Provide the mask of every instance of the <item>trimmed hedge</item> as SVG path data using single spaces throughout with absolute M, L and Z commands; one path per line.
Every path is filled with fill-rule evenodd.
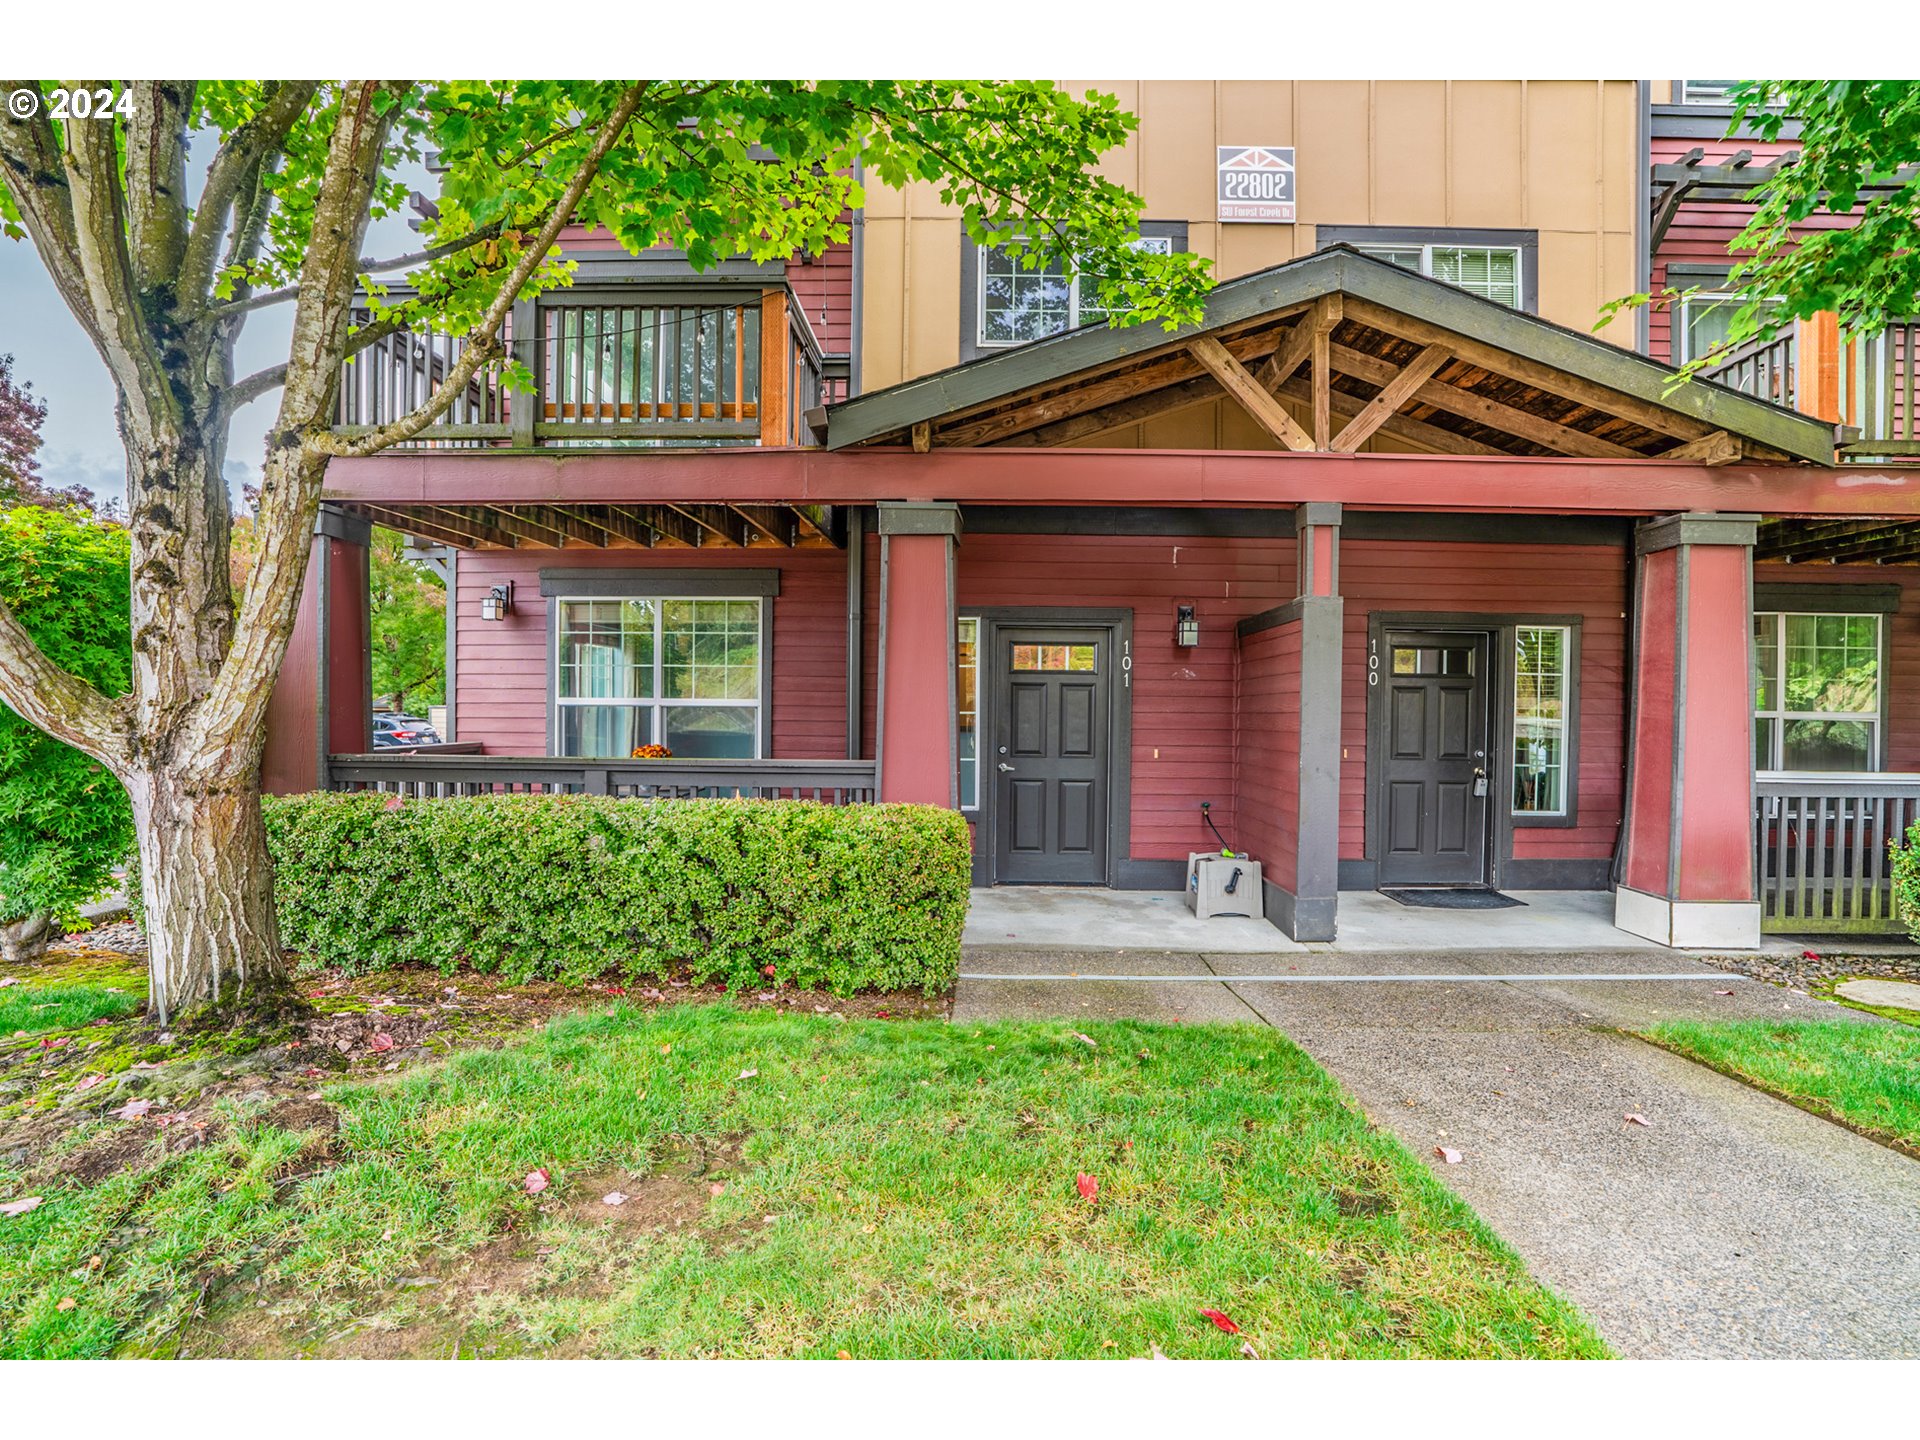
M 633 978 L 681 975 L 741 988 L 768 984 L 766 966 L 784 983 L 845 993 L 859 988 L 946 988 L 956 973 L 970 877 L 969 830 L 958 812 L 917 805 L 829 806 L 806 802 L 714 801 L 643 802 L 599 797 L 497 796 L 399 801 L 379 794 L 312 794 L 264 801 L 283 944 L 314 962 L 359 973 L 408 962 L 581 982 L 615 970 Z

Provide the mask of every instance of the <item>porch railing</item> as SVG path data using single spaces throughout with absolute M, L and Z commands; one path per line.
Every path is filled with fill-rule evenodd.
M 637 799 L 698 799 L 729 798 L 806 800 L 832 804 L 871 803 L 876 797 L 876 766 L 873 760 L 638 760 L 472 755 L 447 756 L 418 752 L 407 754 L 343 754 L 329 757 L 328 789 L 339 791 L 375 791 L 414 798 L 516 794 L 603 795 Z
M 1846 775 L 1764 771 L 1755 778 L 1754 846 L 1764 931 L 1795 933 L 1901 933 L 1905 928 L 1893 901 L 1889 847 L 1902 841 L 1920 814 L 1920 775 L 1891 773 Z
M 1823 323 L 1797 322 L 1771 339 L 1749 341 L 1726 352 L 1702 372 L 1708 378 L 1748 395 L 1832 420 L 1842 427 L 1839 458 L 1858 461 L 1920 454 L 1920 317 L 1896 321 L 1873 339 L 1843 341 L 1830 315 Z
M 516 306 L 506 331 L 506 351 L 532 371 L 534 391 L 510 392 L 504 386 L 507 358 L 486 362 L 444 414 L 406 448 L 459 448 L 705 444 L 804 444 L 804 412 L 830 399 L 821 351 L 804 313 L 783 290 L 604 288 L 562 290 Z M 377 340 L 344 366 L 334 425 L 343 434 L 363 434 L 410 412 L 429 396 L 465 350 L 464 337 L 424 331 L 403 331 Z

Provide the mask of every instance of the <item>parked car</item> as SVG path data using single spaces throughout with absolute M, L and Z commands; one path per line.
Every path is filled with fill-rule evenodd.
M 441 737 L 429 722 L 419 717 L 389 714 L 375 714 L 373 718 L 373 744 L 375 748 L 406 747 L 422 745 L 436 745 L 442 743 Z

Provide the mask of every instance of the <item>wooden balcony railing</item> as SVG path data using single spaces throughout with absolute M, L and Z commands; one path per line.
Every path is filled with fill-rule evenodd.
M 415 798 L 511 794 L 602 795 L 646 800 L 732 798 L 806 800 L 832 804 L 872 803 L 876 796 L 876 766 L 873 760 L 646 760 L 434 754 L 424 752 L 345 754 L 329 757 L 327 789 L 338 791 L 375 791 Z
M 1824 774 L 1764 771 L 1755 777 L 1754 848 L 1764 931 L 1792 933 L 1902 933 L 1906 928 L 1893 901 L 1889 848 L 1902 842 L 1920 814 L 1920 774 Z
M 1842 341 L 1835 318 L 1830 314 L 1795 323 L 1770 340 L 1748 342 L 1721 355 L 1703 373 L 1708 378 L 1747 394 L 1827 420 L 1840 427 L 1839 459 L 1859 461 L 1920 454 L 1920 317 L 1898 321 L 1873 339 Z
M 448 410 L 407 448 L 449 448 L 709 444 L 806 444 L 804 412 L 830 399 L 821 352 L 803 311 L 782 287 L 755 291 L 603 288 L 552 292 L 516 306 L 507 330 L 507 347 L 534 375 L 534 392 L 508 392 L 502 382 L 505 360 L 485 364 Z M 345 365 L 336 413 L 337 430 L 360 435 L 406 414 L 432 393 L 465 348 L 461 337 L 429 332 L 401 332 L 378 341 Z

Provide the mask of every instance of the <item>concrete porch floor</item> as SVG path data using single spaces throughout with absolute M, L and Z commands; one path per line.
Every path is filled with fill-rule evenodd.
M 1340 893 L 1337 939 L 1326 944 L 1297 944 L 1265 920 L 1222 918 L 1200 921 L 1188 910 L 1180 892 L 1120 891 L 1083 887 L 1011 886 L 975 889 L 962 942 L 970 947 L 1113 949 L 1242 954 L 1295 954 L 1337 952 L 1405 953 L 1459 950 L 1525 952 L 1663 951 L 1665 947 L 1614 928 L 1612 893 L 1588 891 L 1512 891 L 1524 905 L 1504 909 L 1459 911 L 1408 907 L 1371 890 Z

